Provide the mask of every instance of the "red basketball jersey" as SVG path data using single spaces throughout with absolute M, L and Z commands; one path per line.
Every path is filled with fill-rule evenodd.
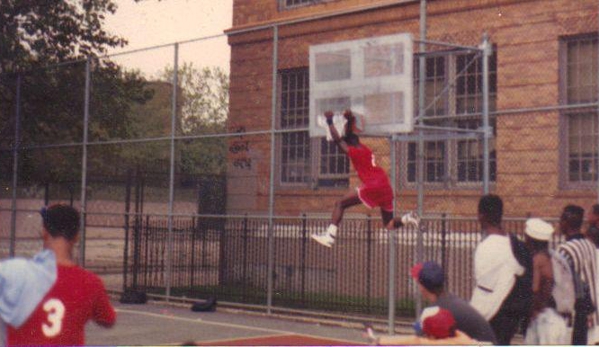
M 389 185 L 389 181 L 386 172 L 381 168 L 376 165 L 375 158 L 371 150 L 366 146 L 360 143 L 360 147 L 348 146 L 348 155 L 361 181 L 368 186 L 380 186 Z
M 85 345 L 84 328 L 87 321 L 91 319 L 102 325 L 113 325 L 116 319 L 116 314 L 110 302 L 106 291 L 100 278 L 94 274 L 78 266 L 57 266 L 57 278 L 54 285 L 39 304 L 35 310 L 23 325 L 17 329 L 8 326 L 8 345 Z

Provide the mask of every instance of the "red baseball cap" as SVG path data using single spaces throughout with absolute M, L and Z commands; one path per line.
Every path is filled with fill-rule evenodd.
M 420 320 L 420 322 L 423 334 L 429 337 L 437 339 L 441 339 L 455 336 L 456 322 L 451 312 L 437 306 L 429 307 L 423 310 Z

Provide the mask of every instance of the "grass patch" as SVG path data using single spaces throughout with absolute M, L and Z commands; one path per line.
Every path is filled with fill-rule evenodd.
M 307 292 L 303 293 L 275 291 L 273 295 L 273 306 L 320 311 L 381 316 L 388 314 L 388 297 L 375 297 L 371 298 L 360 296 L 351 296 L 325 292 Z M 218 286 L 171 287 L 171 296 L 179 297 L 205 299 L 209 297 L 215 297 L 220 300 L 247 304 L 266 305 L 267 301 L 266 289 L 247 286 L 240 285 Z M 396 299 L 396 315 L 404 317 L 414 317 L 415 303 L 412 298 Z M 152 287 L 146 289 L 147 293 L 165 295 L 165 288 Z

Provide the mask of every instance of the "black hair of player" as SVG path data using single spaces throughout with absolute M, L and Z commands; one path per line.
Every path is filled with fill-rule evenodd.
M 52 237 L 56 238 L 58 237 L 62 237 L 72 242 L 76 238 L 79 231 L 80 223 L 80 214 L 76 209 L 70 206 L 62 204 L 56 204 L 48 207 L 44 207 L 40 212 L 42 216 L 44 227 Z
M 561 218 L 561 220 L 565 222 L 568 226 L 570 228 L 575 230 L 579 230 L 582 226 L 584 217 L 584 210 L 581 206 L 571 204 L 566 206 L 563 211 Z
M 351 146 L 356 147 L 359 145 L 359 136 L 352 132 L 348 132 L 343 138 L 343 139 L 347 144 Z
M 549 246 L 549 242 L 536 239 L 533 238 L 527 235 L 526 236 L 526 242 L 528 249 L 534 253 L 545 250 L 547 250 Z
M 343 139 L 348 145 L 355 147 L 359 145 L 359 137 L 354 132 L 356 120 L 355 115 L 354 117 L 350 110 L 346 111 L 347 115 L 349 112 L 349 116 L 347 116 L 346 133 Z
M 486 222 L 494 226 L 500 226 L 502 221 L 503 211 L 503 204 L 502 200 L 498 195 L 492 194 L 489 194 L 482 196 L 479 202 L 478 209 L 478 213 L 484 217 Z
M 589 239 L 594 243 L 596 247 L 599 247 L 599 228 L 595 227 L 597 226 L 592 226 L 587 230 L 586 234 Z

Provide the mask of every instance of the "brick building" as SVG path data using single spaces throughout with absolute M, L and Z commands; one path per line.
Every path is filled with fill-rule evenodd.
M 503 196 L 508 216 L 556 216 L 566 203 L 578 203 L 587 208 L 597 200 L 597 153 L 598 123 L 597 118 L 599 49 L 598 40 L 598 6 L 595 0 L 429 0 L 427 7 L 427 40 L 478 47 L 487 32 L 495 50 L 490 61 L 490 104 L 495 135 L 491 148 L 491 190 Z M 301 213 L 329 213 L 335 200 L 357 183 L 357 178 L 343 156 L 322 139 L 310 139 L 308 135 L 309 45 L 407 32 L 419 37 L 420 1 L 354 0 L 234 0 L 233 27 L 228 32 L 231 49 L 231 81 L 229 130 L 240 132 L 240 137 L 230 139 L 228 202 L 228 213 L 264 213 L 269 207 L 271 136 L 259 132 L 270 129 L 274 113 L 275 129 L 286 131 L 275 138 L 274 209 L 276 215 L 297 215 Z M 482 154 L 480 141 L 452 139 L 425 142 L 425 212 L 433 214 L 473 215 L 482 189 Z M 481 122 L 481 62 L 468 52 L 429 45 L 437 54 L 426 54 L 426 104 L 440 96 L 426 113 L 428 124 L 476 128 Z M 400 210 L 415 209 L 417 204 L 415 143 L 398 142 L 397 193 Z M 382 163 L 389 170 L 389 139 L 366 139 Z M 277 76 L 273 79 L 273 40 L 275 23 L 277 27 Z M 452 88 L 441 96 L 438 91 L 451 84 Z M 351 211 L 367 213 L 366 209 L 359 207 Z M 272 112 L 272 102 L 276 100 L 276 112 Z M 277 83 L 273 99 L 273 80 Z

